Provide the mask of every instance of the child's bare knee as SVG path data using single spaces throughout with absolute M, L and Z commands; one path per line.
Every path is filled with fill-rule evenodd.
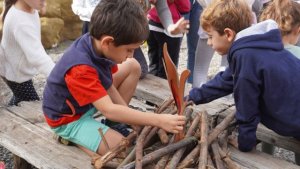
M 110 150 L 118 145 L 124 137 L 121 134 L 114 130 L 110 129 L 105 133 L 105 134 L 100 143 L 98 150 L 98 154 L 102 155 L 109 151 Z
M 137 74 L 139 77 L 141 74 L 141 66 L 137 60 L 133 58 L 132 58 L 130 62 L 130 66 L 131 72 Z

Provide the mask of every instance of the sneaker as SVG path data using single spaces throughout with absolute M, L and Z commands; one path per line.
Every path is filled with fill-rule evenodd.
M 53 138 L 60 143 L 64 145 L 70 146 L 74 144 L 73 143 L 66 139 L 62 138 L 62 137 L 55 134 L 54 134 Z

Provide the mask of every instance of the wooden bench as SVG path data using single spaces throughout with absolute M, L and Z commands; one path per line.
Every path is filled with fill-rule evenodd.
M 42 113 L 41 106 L 41 102 L 26 102 L 19 106 L 3 108 L 5 107 L 0 107 L 0 144 L 13 153 L 20 163 L 16 164 L 15 168 L 21 169 L 25 167 L 27 162 L 38 168 L 50 169 L 86 169 L 93 168 L 91 164 L 90 159 L 86 154 L 74 146 L 67 146 L 60 144 L 53 138 L 53 134 L 45 122 Z M 143 110 L 151 109 L 151 106 L 146 105 L 144 102 L 146 100 L 151 103 L 159 105 L 167 98 L 171 95 L 167 82 L 163 80 L 147 74 L 146 78 L 140 81 L 135 94 L 138 99 L 133 99 L 130 104 Z M 296 169 L 300 167 L 284 160 L 276 158 L 258 151 L 254 151 L 250 153 L 243 153 L 231 147 L 231 153 L 232 159 L 240 164 L 245 168 L 250 168 L 265 169 L 269 168 L 276 169 Z M 257 134 L 259 139 L 295 151 L 300 152 L 300 143 L 292 139 L 279 136 L 261 127 L 260 126 Z M 205 110 L 212 115 L 224 112 L 234 111 L 233 102 L 232 100 L 224 99 L 219 99 L 208 104 L 196 106 L 197 111 Z

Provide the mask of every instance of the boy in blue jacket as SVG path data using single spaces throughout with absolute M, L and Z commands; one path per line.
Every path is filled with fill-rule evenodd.
M 109 148 L 113 148 L 119 144 L 123 138 L 121 134 L 113 130 L 107 126 L 93 119 L 93 114 L 99 110 L 107 119 L 114 121 L 134 125 L 148 125 L 162 128 L 169 132 L 176 133 L 183 129 L 186 117 L 166 114 L 145 113 L 129 108 L 128 104 L 134 92 L 141 73 L 141 69 L 137 61 L 132 58 L 134 50 L 140 46 L 147 38 L 149 33 L 148 23 L 146 18 L 144 12 L 136 0 L 102 0 L 96 7 L 92 15 L 90 25 L 90 32 L 77 39 L 67 50 L 59 61 L 55 66 L 48 78 L 43 97 L 43 110 L 46 121 L 53 131 L 61 137 L 74 143 L 91 156 L 95 153 L 102 155 L 108 151 L 98 130 L 101 129 L 107 141 Z
M 294 137 L 300 140 L 300 92 L 299 88 L 300 84 L 300 60 L 289 52 L 285 50 L 282 43 L 280 31 L 275 21 L 269 20 L 251 26 L 251 11 L 247 5 L 243 0 L 222 0 L 215 1 L 205 9 L 201 17 L 201 24 L 203 28 L 209 35 L 208 44 L 221 55 L 228 55 L 229 67 L 224 71 L 216 75 L 215 78 L 198 88 L 193 88 L 189 93 L 189 99 L 197 104 L 206 103 L 229 94 L 233 92 L 236 108 L 236 118 L 239 126 L 238 131 L 238 146 L 241 151 L 251 151 L 256 145 L 256 134 L 257 126 L 260 122 L 270 129 L 281 135 Z

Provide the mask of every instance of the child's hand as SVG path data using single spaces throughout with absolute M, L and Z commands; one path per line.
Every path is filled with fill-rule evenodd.
M 182 33 L 188 33 L 189 25 L 189 20 L 185 20 L 183 17 L 174 24 L 170 25 L 167 29 L 167 30 L 170 34 L 174 35 Z
M 158 127 L 159 127 L 167 131 L 168 132 L 176 134 L 183 130 L 183 125 L 185 125 L 185 120 L 186 120 L 185 116 L 172 115 L 168 114 L 160 114 Z

